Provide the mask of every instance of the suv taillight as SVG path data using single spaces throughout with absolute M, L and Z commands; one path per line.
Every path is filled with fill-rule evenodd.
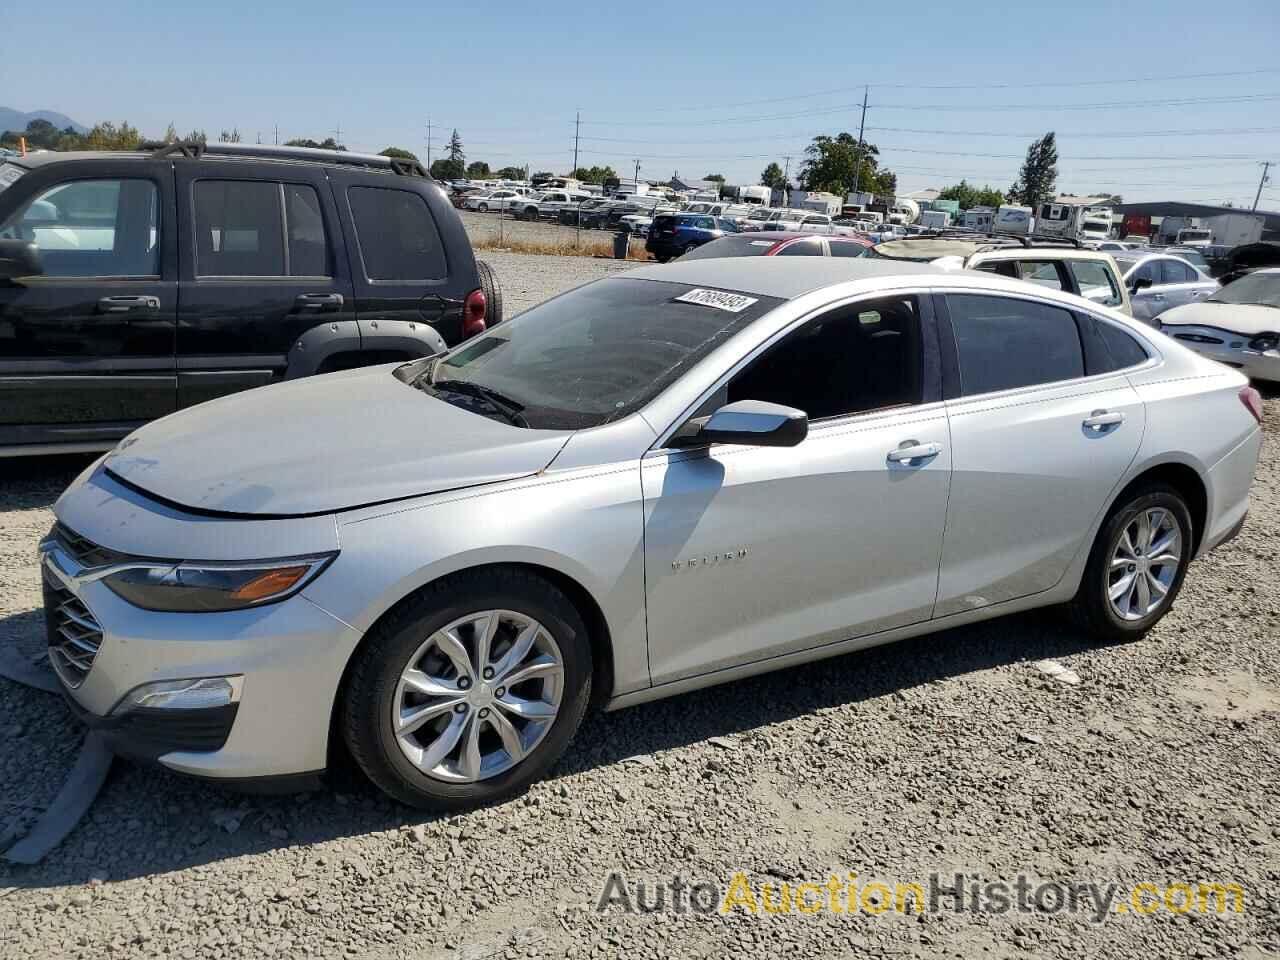
M 484 332 L 486 328 L 485 315 L 487 307 L 486 298 L 482 290 L 476 289 L 467 296 L 464 303 L 462 330 L 463 337 L 468 338 Z
M 1244 405 L 1259 424 L 1263 422 L 1264 412 L 1262 398 L 1259 392 L 1251 386 L 1240 389 L 1239 398 Z

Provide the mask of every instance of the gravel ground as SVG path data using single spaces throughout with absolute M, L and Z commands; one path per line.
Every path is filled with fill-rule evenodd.
M 0 957 L 287 957 L 364 958 L 867 956 L 989 958 L 1276 957 L 1280 950 L 1280 400 L 1273 397 L 1250 519 L 1240 539 L 1194 565 L 1175 610 L 1141 643 L 1097 649 L 1050 613 L 1035 613 L 950 631 L 608 715 L 592 715 L 552 776 L 511 803 L 437 819 L 398 807 L 352 777 L 322 792 L 283 798 L 248 797 L 119 761 L 89 818 L 38 868 L 0 864 Z M 1102 924 L 1064 914 L 802 915 L 632 915 L 593 907 L 611 870 L 651 884 L 675 875 L 725 884 L 740 869 L 756 884 L 844 877 L 926 883 L 930 872 L 1012 882 L 1019 873 L 1060 881 L 1238 882 L 1245 888 L 1245 915 L 1223 918 L 1171 914 L 1113 916 Z M 34 543 L 51 523 L 50 505 L 84 460 L 6 462 L 0 500 L 0 640 L 34 652 L 42 642 Z M 0 681 L 0 818 L 32 813 L 51 801 L 82 736 L 59 699 Z M 512 311 L 614 266 L 591 260 L 493 256 Z M 1079 676 L 1078 686 L 1048 677 L 1033 664 L 1052 657 Z
M 613 273 L 640 267 L 640 263 L 588 257 L 566 256 L 546 256 L 512 253 L 490 250 L 477 252 L 478 258 L 487 261 L 493 268 L 502 288 L 505 316 L 511 317 L 553 295 Z

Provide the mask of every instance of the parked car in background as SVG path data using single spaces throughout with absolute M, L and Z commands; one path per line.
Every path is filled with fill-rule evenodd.
M 1207 247 L 1196 248 L 1186 247 L 1166 247 L 1160 252 L 1170 255 L 1175 256 L 1190 264 L 1203 274 L 1209 276 L 1211 272 L 1204 251 Z
M 38 153 L 0 163 L 0 454 L 106 450 L 141 423 L 235 391 L 314 374 L 435 354 L 502 320 L 501 290 L 487 265 L 476 260 L 458 215 L 418 163 L 344 151 L 238 144 L 179 144 L 129 153 Z
M 593 197 L 574 205 L 566 205 L 561 207 L 557 218 L 561 224 L 573 226 L 581 225 L 585 227 L 591 225 L 590 221 L 593 212 L 609 202 L 606 198 L 598 197 Z
M 524 203 L 527 199 L 525 192 L 512 189 L 500 189 L 494 191 L 467 196 L 463 202 L 463 208 L 480 212 L 501 211 L 507 210 Z
M 1128 315 L 1134 313 L 1120 269 L 1110 253 L 1085 249 L 1066 239 L 1045 242 L 1026 237 L 982 235 L 970 236 L 958 232 L 939 236 L 910 237 L 876 244 L 870 254 L 875 257 L 932 263 L 982 271 L 1027 282 L 1043 288 L 1075 294 L 1101 306 L 1106 306 Z
M 828 256 L 850 258 L 862 257 L 871 247 L 871 240 L 854 236 L 826 236 L 803 234 L 791 231 L 750 231 L 716 239 L 685 253 L 680 260 L 751 256 Z
M 1122 272 L 1133 308 L 1133 316 L 1149 324 L 1168 309 L 1210 296 L 1221 287 L 1219 282 L 1196 268 L 1184 259 L 1164 253 L 1149 253 L 1145 251 L 1114 252 L 1114 257 Z
M 555 189 L 551 189 L 519 201 L 515 209 L 520 217 L 527 220 L 536 220 L 545 218 L 558 219 L 561 210 L 575 208 L 580 204 L 592 198 L 591 194 Z
M 672 212 L 655 215 L 647 231 L 646 251 L 653 254 L 658 261 L 663 263 L 689 252 L 704 244 L 729 234 L 738 233 L 737 227 L 731 223 L 708 215 Z
M 39 547 L 52 662 L 75 717 L 117 750 L 223 783 L 273 776 L 311 784 L 341 750 L 387 795 L 414 806 L 456 809 L 513 797 L 563 757 L 592 703 L 615 709 L 912 636 L 964 643 L 941 630 L 1022 611 L 1067 605 L 1084 637 L 1106 644 L 1142 638 L 1172 607 L 1196 560 L 1232 538 L 1243 526 L 1262 442 L 1261 400 L 1244 377 L 1104 308 L 997 276 L 882 260 L 811 259 L 704 259 L 641 269 L 569 290 L 441 357 L 278 385 L 164 418 L 82 473 L 53 505 L 57 526 Z M 772 697 L 791 698 L 794 678 L 780 678 Z M 951 344 L 948 362 L 936 362 L 936 344 Z
M 1231 282 L 1200 302 L 1187 304 L 1171 309 L 1159 316 L 1160 330 L 1201 354 L 1240 370 L 1250 377 L 1280 382 L 1280 268 L 1261 268 Z

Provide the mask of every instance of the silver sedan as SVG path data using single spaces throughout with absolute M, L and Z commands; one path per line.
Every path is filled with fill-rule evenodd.
M 57 525 L 40 548 L 51 659 L 77 713 L 125 752 L 222 783 L 272 777 L 302 784 L 322 772 L 336 736 L 376 785 L 409 804 L 451 808 L 508 797 L 544 773 L 567 748 L 590 704 L 615 709 L 798 663 L 1035 607 L 1066 604 L 1088 633 L 1102 642 L 1139 638 L 1170 609 L 1193 559 L 1232 537 L 1243 523 L 1260 443 L 1261 402 L 1244 377 L 1115 312 L 1069 295 L 988 274 L 882 260 L 728 258 L 649 267 L 574 289 L 436 358 L 293 381 L 212 401 L 145 426 L 82 474 L 56 503 Z

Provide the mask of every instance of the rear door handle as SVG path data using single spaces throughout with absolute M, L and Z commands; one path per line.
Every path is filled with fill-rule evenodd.
M 942 444 L 935 442 L 920 443 L 913 440 L 905 442 L 887 454 L 888 462 L 906 462 L 929 459 L 938 455 L 942 450 Z
M 155 296 L 110 296 L 101 298 L 97 302 L 97 312 L 107 314 L 120 314 L 145 311 L 157 311 L 161 308 L 159 298 Z
M 1120 425 L 1125 420 L 1125 414 L 1121 412 L 1110 412 L 1103 410 L 1095 410 L 1082 422 L 1084 427 L 1093 429 L 1100 432 L 1108 427 Z
M 320 294 L 299 294 L 295 300 L 295 305 L 298 310 L 321 312 L 332 312 L 340 310 L 344 303 L 343 295 L 336 293 L 322 293 Z

